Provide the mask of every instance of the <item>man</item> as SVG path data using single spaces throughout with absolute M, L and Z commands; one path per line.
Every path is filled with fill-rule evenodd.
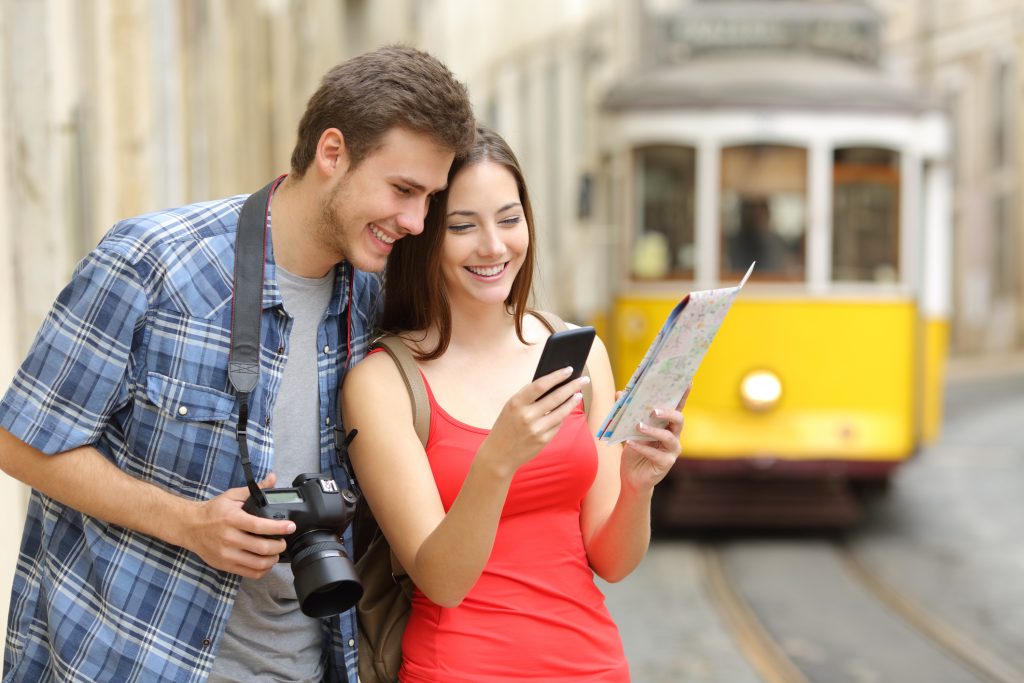
M 3 681 L 356 681 L 355 628 L 352 612 L 320 621 L 304 616 L 297 607 L 289 565 L 276 565 L 287 535 L 295 529 L 293 522 L 258 518 L 241 510 L 247 495 L 235 435 L 238 407 L 228 380 L 234 247 L 243 196 L 154 213 L 120 222 L 78 266 L 71 282 L 61 293 L 0 405 L 0 468 L 33 488 L 11 600 Z M 438 60 L 411 48 L 389 47 L 357 57 L 331 69 L 306 107 L 288 175 L 273 193 L 268 213 L 262 304 L 259 384 L 252 393 L 247 432 L 253 469 L 262 486 L 289 485 L 296 473 L 327 471 L 334 454 L 336 395 L 342 373 L 363 356 L 375 321 L 380 286 L 376 277 L 360 271 L 381 271 L 395 240 L 420 234 L 431 195 L 444 187 L 452 158 L 471 143 L 474 123 L 465 89 Z

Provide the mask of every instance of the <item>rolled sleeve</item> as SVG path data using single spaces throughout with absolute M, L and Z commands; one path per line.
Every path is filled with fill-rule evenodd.
M 117 252 L 96 249 L 82 261 L 70 282 L 59 295 L 0 404 L 0 426 L 21 440 L 45 453 L 52 454 L 95 442 L 106 426 L 112 413 L 128 401 L 129 364 L 136 333 L 140 334 L 148 305 L 145 291 L 134 265 Z

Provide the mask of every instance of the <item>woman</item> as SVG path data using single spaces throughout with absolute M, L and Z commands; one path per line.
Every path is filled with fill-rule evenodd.
M 535 258 L 531 205 L 519 164 L 503 139 L 480 126 L 472 152 L 451 166 L 448 188 L 430 207 L 424 236 L 398 242 L 388 261 L 383 328 L 404 337 L 426 381 L 431 408 L 430 435 L 425 450 L 414 430 L 410 399 L 396 366 L 386 353 L 373 353 L 348 374 L 342 396 L 346 427 L 359 429 L 349 453 L 365 497 L 397 557 L 417 586 L 403 644 L 403 683 L 532 680 L 557 681 L 629 681 L 620 637 L 592 575 L 617 582 L 637 567 L 649 544 L 651 493 L 678 456 L 682 406 L 655 411 L 668 428 L 640 427 L 651 440 L 610 446 L 592 437 L 613 403 L 615 392 L 607 351 L 596 339 L 588 361 L 589 374 L 537 399 L 569 375 L 568 368 L 530 382 L 549 329 L 527 310 Z M 581 387 L 592 380 L 593 397 L 588 419 L 583 409 Z

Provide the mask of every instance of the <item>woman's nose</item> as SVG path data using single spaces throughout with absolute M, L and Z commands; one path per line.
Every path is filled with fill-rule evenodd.
M 480 241 L 478 245 L 478 249 L 482 255 L 492 255 L 505 253 L 505 245 L 498 231 L 493 227 L 490 226 L 480 231 Z

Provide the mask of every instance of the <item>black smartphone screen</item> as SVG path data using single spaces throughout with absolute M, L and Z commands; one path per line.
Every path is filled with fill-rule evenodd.
M 573 368 L 572 374 L 564 381 L 553 387 L 540 397 L 545 396 L 566 383 L 581 376 L 583 369 L 586 364 L 595 335 L 595 328 L 588 326 L 560 331 L 552 334 L 547 340 L 543 350 L 533 379 L 535 380 L 556 370 L 569 366 Z

